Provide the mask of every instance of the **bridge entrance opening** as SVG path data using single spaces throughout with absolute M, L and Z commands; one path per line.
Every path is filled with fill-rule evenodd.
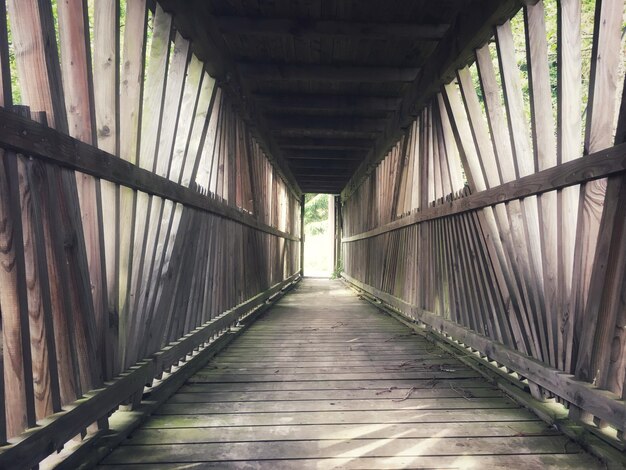
M 335 217 L 334 210 L 334 196 L 327 194 L 305 194 L 304 221 L 304 275 L 308 277 L 332 277 L 334 269 L 334 221 Z

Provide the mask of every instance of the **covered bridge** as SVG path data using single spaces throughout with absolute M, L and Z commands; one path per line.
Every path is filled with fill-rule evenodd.
M 626 387 L 626 109 L 623 98 L 625 59 L 625 0 L 0 0 L 0 421 L 0 468 L 194 469 L 199 468 L 621 468 L 625 463 Z M 303 210 L 306 192 L 334 195 L 334 265 L 342 280 L 303 278 Z

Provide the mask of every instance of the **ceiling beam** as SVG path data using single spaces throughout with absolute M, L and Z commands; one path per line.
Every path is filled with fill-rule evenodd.
M 339 150 L 317 149 L 291 149 L 285 152 L 285 157 L 290 160 L 299 159 L 311 159 L 334 160 L 338 159 L 349 160 L 362 160 L 367 154 L 362 150 Z
M 340 189 L 342 188 L 343 182 L 332 182 L 318 181 L 308 182 L 304 181 L 306 182 L 302 182 L 304 188 L 310 189 L 313 187 L 317 188 Z
M 346 37 L 356 39 L 395 39 L 428 41 L 441 39 L 449 28 L 449 24 L 403 23 L 353 22 L 329 20 L 275 18 L 243 17 L 239 16 L 222 16 L 215 19 L 220 30 L 226 34 L 249 34 L 273 36 L 318 37 L 323 36 Z
M 303 193 L 321 194 L 325 194 L 338 195 L 341 191 L 342 187 L 338 186 L 336 187 L 323 188 L 317 187 L 313 187 L 304 191 L 303 189 Z
M 339 193 L 343 187 L 343 183 L 338 182 L 334 184 L 328 184 L 324 185 L 317 183 L 303 183 L 304 192 L 312 193 L 319 192 L 327 191 L 331 191 Z
M 284 137 L 277 140 L 279 146 L 284 149 L 290 148 L 303 149 L 332 149 L 336 150 L 341 149 L 351 150 L 358 149 L 368 149 L 374 145 L 375 141 L 370 139 L 353 139 L 331 138 L 291 137 Z
M 318 169 L 341 170 L 354 170 L 356 166 L 354 161 L 330 161 L 326 160 L 322 161 L 312 160 L 290 160 L 289 163 L 290 167 L 294 173 L 298 170 L 303 169 Z
M 366 83 L 411 82 L 418 76 L 419 68 L 411 67 L 404 67 L 352 66 L 306 64 L 294 65 L 240 62 L 238 68 L 241 78 L 245 80 L 258 80 L 291 81 L 295 80 L 312 81 L 347 82 Z
M 329 130 L 349 132 L 378 132 L 383 130 L 386 123 L 386 119 L 357 117 L 347 116 L 343 117 L 331 116 L 271 116 L 266 119 L 270 126 L 282 129 L 314 130 Z
M 316 165 L 312 167 L 306 167 L 292 166 L 292 170 L 296 175 L 301 174 L 306 174 L 310 171 L 314 171 L 318 172 L 322 174 L 346 174 L 351 172 L 353 168 L 347 167 L 331 167 L 320 165 Z
M 302 182 L 304 188 L 303 192 L 309 192 L 332 191 L 336 191 L 338 194 L 344 186 L 344 182 L 338 182 L 330 184 L 323 184 L 319 182 Z
M 326 176 L 322 178 L 298 178 L 298 183 L 304 186 L 308 186 L 329 187 L 333 186 L 338 187 L 346 186 L 345 185 L 349 179 L 348 177 L 338 177 L 330 178 Z M 326 181 L 330 181 L 334 183 L 333 185 L 325 184 Z
M 275 136 L 288 137 L 333 138 L 354 138 L 375 139 L 381 132 L 369 132 L 351 131 L 328 129 L 289 129 L 276 128 L 271 130 L 271 131 Z
M 324 181 L 334 181 L 339 180 L 344 181 L 348 181 L 349 177 L 350 177 L 351 173 L 340 173 L 334 174 L 325 172 L 317 171 L 313 171 L 311 172 L 296 174 L 296 179 L 305 178 L 309 178 L 320 179 Z
M 360 95 L 340 95 L 318 94 L 280 94 L 254 93 L 253 98 L 259 103 L 265 107 L 291 109 L 341 110 L 364 110 L 387 111 L 396 111 L 399 107 L 401 100 L 399 97 L 387 97 Z

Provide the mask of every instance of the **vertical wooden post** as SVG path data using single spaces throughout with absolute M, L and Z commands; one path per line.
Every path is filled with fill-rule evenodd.
M 342 218 L 341 209 L 341 196 L 334 196 L 335 211 L 334 226 L 334 232 L 335 236 L 334 245 L 334 270 L 340 274 L 343 269 L 342 262 L 342 244 L 341 240 L 342 236 L 342 226 L 341 222 Z
M 329 245 L 328 247 L 332 249 L 333 253 L 332 261 L 329 261 L 331 276 L 335 269 L 335 246 L 334 242 L 335 234 L 335 211 L 334 198 L 330 193 L 327 197 L 328 215 L 328 220 L 329 228 L 328 233 Z
M 301 204 L 300 211 L 300 275 L 304 277 L 304 243 L 305 239 L 304 230 L 304 222 L 305 200 L 305 196 L 304 193 L 301 197 L 300 206 Z

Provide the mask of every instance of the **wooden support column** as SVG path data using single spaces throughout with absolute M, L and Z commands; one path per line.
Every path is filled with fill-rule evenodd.
M 342 235 L 342 217 L 341 196 L 333 196 L 334 202 L 335 212 L 334 223 L 334 268 L 335 272 L 341 271 L 343 269 L 342 262 L 342 241 L 341 243 Z
M 305 198 L 304 193 L 301 197 L 300 206 L 300 274 L 304 277 L 304 244 L 305 240 L 304 227 Z

